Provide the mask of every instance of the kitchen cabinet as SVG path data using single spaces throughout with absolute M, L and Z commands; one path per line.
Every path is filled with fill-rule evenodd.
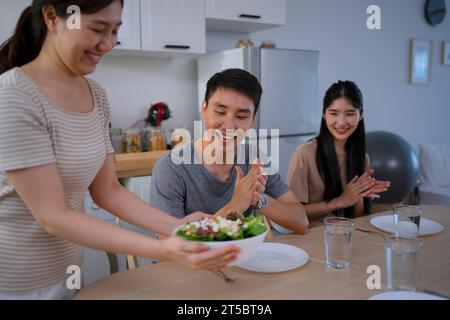
M 205 53 L 205 41 L 206 37 L 205 28 L 205 11 L 204 0 L 141 0 L 142 51 L 171 52 Z
M 113 254 L 108 255 L 106 252 L 85 247 L 83 255 L 83 265 L 82 272 L 84 279 L 84 286 L 87 286 L 94 282 L 110 275 L 111 274 L 111 263 L 110 259 L 114 259 L 117 263 L 117 270 L 112 270 L 118 272 L 126 270 L 126 259 L 125 255 Z M 89 193 L 85 193 L 85 209 L 87 214 L 97 219 L 104 221 L 108 223 L 115 224 L 115 217 L 111 214 L 97 206 L 93 201 Z
M 122 16 L 122 25 L 119 32 L 117 45 L 115 49 L 116 51 L 125 50 L 141 50 L 141 34 L 140 11 L 140 2 L 135 0 L 133 1 L 125 1 Z
M 114 51 L 114 55 L 123 55 L 125 52 L 127 55 L 150 56 L 170 56 L 183 53 L 202 54 L 206 52 L 205 4 L 204 0 L 142 0 L 138 1 L 126 1 L 123 16 L 123 24 L 119 33 L 119 43 Z
M 254 32 L 286 24 L 286 17 L 287 13 L 286 4 L 286 0 L 206 0 L 206 28 L 209 30 L 237 32 Z
M 107 253 L 103 251 L 85 248 L 84 253 L 83 273 L 84 277 L 84 287 L 111 274 L 111 263 L 110 259 L 116 260 L 117 264 L 117 272 L 123 271 L 127 270 L 127 260 L 125 255 L 119 254 L 110 254 L 109 258 Z M 121 182 L 127 189 L 135 194 L 145 202 L 149 203 L 151 186 L 151 176 L 145 176 L 141 177 L 131 177 L 122 179 Z M 93 201 L 89 193 L 85 193 L 85 206 L 86 214 L 90 215 L 98 219 L 112 224 L 116 224 L 116 217 L 104 210 L 98 207 Z M 156 233 L 150 231 L 128 223 L 124 221 L 120 221 L 120 227 L 131 231 L 143 234 L 147 236 L 156 238 Z M 137 266 L 141 266 L 158 262 L 149 258 L 140 257 L 136 257 Z
M 151 176 L 143 176 L 141 177 L 132 177 L 121 179 L 121 184 L 130 191 L 149 204 L 151 185 Z
M 152 176 L 143 176 L 141 177 L 132 177 L 121 179 L 122 185 L 135 194 L 141 199 L 150 205 L 151 180 Z M 141 228 L 121 220 L 120 226 L 125 229 L 145 235 L 151 237 L 156 238 L 157 234 L 153 232 L 146 229 Z M 135 257 L 135 259 L 137 266 L 142 266 L 156 263 L 159 261 L 148 258 L 142 257 Z

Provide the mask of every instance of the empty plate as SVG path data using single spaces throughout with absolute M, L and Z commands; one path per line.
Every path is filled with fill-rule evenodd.
M 272 273 L 283 272 L 295 269 L 300 267 L 309 261 L 309 255 L 303 250 L 294 246 L 285 244 L 265 242 L 261 244 L 256 253 L 252 258 L 237 266 L 240 268 L 255 272 Z
M 429 219 L 420 218 L 419 236 L 424 236 L 434 234 L 441 232 L 445 228 L 441 224 Z M 386 232 L 390 233 L 394 233 L 394 224 L 392 215 L 381 215 L 383 216 L 378 216 L 371 219 L 370 222 L 373 226 Z
M 377 294 L 369 298 L 369 300 L 447 300 L 443 297 L 442 297 L 421 292 L 403 291 L 389 291 L 383 293 Z

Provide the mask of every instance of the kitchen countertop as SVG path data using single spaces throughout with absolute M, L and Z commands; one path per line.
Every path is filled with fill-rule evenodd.
M 151 175 L 154 166 L 158 160 L 170 151 L 156 151 L 154 152 L 128 153 L 126 154 L 116 154 L 114 157 L 117 177 L 120 178 Z

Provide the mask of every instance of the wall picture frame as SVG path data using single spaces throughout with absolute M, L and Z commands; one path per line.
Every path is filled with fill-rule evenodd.
M 410 84 L 428 84 L 431 80 L 432 51 L 433 42 L 428 40 L 411 39 L 410 44 Z
M 450 66 L 450 42 L 443 42 L 442 45 L 442 64 L 448 66 Z

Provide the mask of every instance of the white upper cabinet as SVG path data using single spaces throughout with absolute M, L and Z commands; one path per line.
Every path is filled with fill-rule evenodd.
M 286 24 L 286 0 L 206 0 L 206 26 L 208 30 L 240 32 L 254 32 Z
M 179 53 L 181 52 L 201 54 L 206 52 L 205 11 L 205 4 L 204 0 L 141 0 L 141 15 L 142 37 L 141 47 L 143 51 L 162 52 L 172 52 Z
M 115 49 L 118 50 L 141 50 L 141 34 L 140 11 L 140 1 L 136 0 L 129 0 L 124 2 L 124 5 L 122 17 L 122 25 L 119 31 L 118 43 Z

